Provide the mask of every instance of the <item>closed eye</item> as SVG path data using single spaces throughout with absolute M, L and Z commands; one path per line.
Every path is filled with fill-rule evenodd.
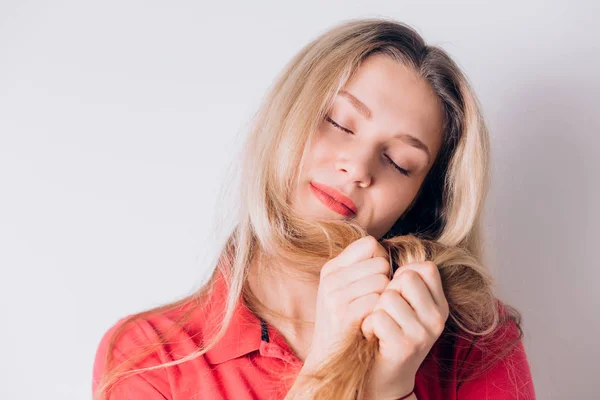
M 410 171 L 407 170 L 399 166 L 388 156 L 384 154 L 384 155 L 390 164 L 391 165 L 397 170 L 401 173 L 406 176 L 410 176 Z M 325 120 L 338 129 L 350 134 L 355 134 L 352 131 L 338 124 L 328 116 L 327 117 L 326 115 Z
M 351 134 L 355 134 L 350 130 L 341 126 L 334 121 L 328 116 L 326 116 L 325 119 L 335 127 L 345 132 Z

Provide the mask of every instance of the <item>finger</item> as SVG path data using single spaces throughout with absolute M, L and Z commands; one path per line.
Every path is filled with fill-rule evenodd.
M 332 259 L 324 265 L 321 273 L 324 275 L 331 273 L 341 267 L 351 265 L 363 260 L 377 256 L 389 258 L 389 254 L 381 244 L 377 240 L 375 237 L 369 235 L 355 241 L 346 247 L 339 255 Z
M 392 319 L 397 325 L 399 325 L 407 336 L 413 338 L 423 338 L 427 333 L 423 325 L 414 309 L 402 295 L 396 290 L 387 288 L 380 297 L 379 302 L 375 305 L 374 313 L 380 310 L 384 310 Z
M 377 256 L 377 257 L 366 259 L 355 264 L 348 268 L 341 268 L 327 275 L 327 279 L 332 282 L 332 290 L 342 289 L 362 280 L 369 276 L 374 275 L 383 274 L 387 279 L 389 284 L 390 278 L 388 273 L 391 267 L 388 260 L 382 257 Z
M 384 309 L 375 311 L 371 316 L 373 335 L 379 339 L 379 353 L 384 354 L 393 354 L 399 357 L 405 342 L 405 335 L 402 327 L 395 322 L 394 320 Z
M 398 275 L 402 273 L 402 271 L 411 270 L 417 272 L 427 287 L 434 302 L 442 310 L 448 310 L 448 304 L 443 289 L 442 282 L 438 267 L 433 263 L 429 261 L 421 263 L 412 263 L 399 267 L 394 274 L 394 278 Z
M 340 293 L 337 297 L 341 303 L 348 304 L 360 297 L 370 294 L 375 294 L 378 296 L 384 291 L 390 282 L 386 274 L 375 274 L 366 277 L 334 292 L 336 294 Z
M 380 296 L 372 293 L 358 298 L 353 301 L 349 306 L 350 310 L 350 319 L 353 326 L 363 325 L 366 318 L 373 312 L 374 308 L 378 301 Z
M 393 290 L 403 297 L 420 319 L 429 312 L 433 311 L 437 311 L 437 306 L 429 289 L 419 274 L 415 271 L 411 269 L 406 269 L 403 273 L 395 275 L 386 288 L 386 290 Z
M 368 340 L 373 340 L 371 339 L 375 338 L 373 331 L 372 318 L 372 314 L 369 314 L 363 321 L 361 325 L 361 330 L 363 334 Z
M 422 324 L 432 335 L 436 336 L 440 334 L 444 327 L 449 314 L 445 306 L 438 306 L 435 302 L 426 284 L 419 273 L 411 269 L 407 269 L 399 274 L 395 275 L 386 290 L 391 289 L 400 294 L 406 301 L 414 311 L 418 319 Z

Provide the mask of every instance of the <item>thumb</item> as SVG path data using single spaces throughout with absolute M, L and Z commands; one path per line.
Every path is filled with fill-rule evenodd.
M 374 334 L 372 322 L 371 317 L 371 315 L 368 315 L 363 321 L 361 325 L 361 330 L 364 336 L 369 340 L 373 339 Z

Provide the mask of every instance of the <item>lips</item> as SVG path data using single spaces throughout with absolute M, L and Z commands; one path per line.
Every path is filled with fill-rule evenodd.
M 348 197 L 344 195 L 335 189 L 326 185 L 314 182 L 309 183 L 319 190 L 332 198 L 336 201 L 342 204 L 349 209 L 355 214 L 357 213 L 357 208 L 353 201 Z

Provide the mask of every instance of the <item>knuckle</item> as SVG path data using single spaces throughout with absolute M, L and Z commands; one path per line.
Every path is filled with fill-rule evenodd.
M 379 299 L 379 295 L 376 293 L 372 293 L 367 295 L 363 296 L 362 301 L 364 304 L 366 308 L 370 310 L 369 312 L 373 312 L 372 311 L 377 304 Z
M 377 303 L 378 297 L 371 295 L 365 295 L 361 300 L 353 302 L 349 305 L 348 312 L 354 322 L 361 322 L 371 314 L 372 314 L 375 307 Z
M 445 327 L 445 324 L 442 320 L 438 321 L 436 325 L 434 326 L 435 332 L 436 337 L 439 337 L 442 333 L 443 332 Z
M 412 357 L 416 355 L 420 352 L 421 348 L 421 345 L 419 341 L 410 341 L 410 345 L 408 347 L 407 345 L 406 352 L 408 357 Z
M 369 249 L 376 249 L 379 244 L 379 243 L 375 237 L 371 235 L 369 235 L 364 238 L 365 244 Z
M 396 295 L 397 296 L 398 295 L 396 291 L 389 289 L 388 290 L 384 290 L 380 297 L 380 302 L 383 304 L 392 304 L 393 301 Z
M 372 316 L 373 322 L 381 323 L 384 319 L 386 314 L 382 309 L 379 309 L 372 313 Z
M 411 340 L 413 347 L 416 351 L 420 351 L 427 347 L 431 334 L 423 327 L 415 328 L 412 334 L 414 335 Z
M 422 340 L 421 340 L 416 344 L 415 349 L 416 352 L 419 353 L 426 352 L 424 351 L 428 350 L 430 344 L 428 340 L 424 339 Z
M 375 264 L 378 271 L 385 272 L 387 273 L 391 267 L 389 261 L 384 257 L 378 256 L 373 258 Z
M 427 342 L 427 338 L 429 337 L 429 333 L 425 327 L 421 325 L 419 325 L 419 326 L 415 328 L 415 334 L 417 338 L 416 343 L 420 345 Z
M 447 321 L 450 315 L 450 307 L 445 297 L 444 296 L 444 301 L 443 310 L 444 320 Z
M 376 290 L 380 293 L 384 291 L 389 282 L 389 278 L 384 274 L 376 274 L 371 277 L 372 280 L 373 278 L 373 286 L 374 284 Z
M 436 264 L 431 261 L 426 261 L 424 264 L 425 267 L 423 272 L 429 276 L 434 276 L 438 274 L 439 274 L 438 268 Z
M 389 281 L 389 278 L 384 274 L 377 274 L 376 277 L 376 285 L 378 289 L 383 289 L 382 291 L 386 289 L 384 288 L 388 285 Z
M 408 269 L 399 275 L 399 279 L 402 281 L 410 282 L 414 282 L 415 280 L 419 279 L 419 275 L 416 271 Z
M 442 315 L 438 314 L 433 318 L 431 325 L 435 335 L 438 336 L 442 333 L 445 327 L 445 320 Z
M 332 259 L 324 264 L 320 271 L 320 278 L 322 279 L 328 275 L 333 267 L 332 264 Z
M 372 257 L 372 264 L 373 262 L 376 266 L 381 267 L 385 266 L 387 262 L 386 258 L 381 256 L 374 256 L 376 257 Z

